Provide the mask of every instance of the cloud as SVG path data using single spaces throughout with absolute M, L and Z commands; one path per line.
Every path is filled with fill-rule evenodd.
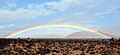
M 24 8 L 17 7 L 16 9 L 12 10 L 11 10 L 12 8 L 18 6 L 16 4 L 12 2 L 8 2 L 7 4 L 8 6 L 6 7 L 11 8 L 11 9 L 0 9 L 0 15 L 1 19 L 0 17 L 1 21 L 3 18 L 3 20 L 8 19 L 25 19 L 36 18 L 40 16 L 45 16 L 50 15 L 56 13 L 60 11 L 64 11 L 71 8 L 72 7 L 78 6 L 79 4 L 78 0 L 72 1 L 74 0 L 60 0 L 62 1 L 58 1 L 54 2 L 55 1 L 51 2 L 48 2 L 36 4 L 35 3 L 31 4 L 28 4 L 27 7 L 22 7 Z
M 81 15 L 79 16 L 87 14 L 87 12 L 83 11 L 85 12 L 75 12 L 74 15 L 78 16 Z
M 0 26 L 0 29 L 3 29 L 4 27 L 5 26 Z
M 51 7 L 51 8 L 57 10 L 55 9 L 62 11 L 75 7 L 77 7 L 81 5 L 80 2 L 82 1 L 78 0 L 62 0 L 58 2 L 52 2 L 44 3 L 47 5 Z
M 8 7 L 11 8 L 15 8 L 17 5 L 14 3 L 7 3 Z
M 7 29 L 9 28 L 10 30 L 10 28 L 16 26 L 13 24 L 9 24 L 7 25 L 2 25 L 1 24 L 0 29 L 8 28 Z
M 119 8 L 116 4 L 112 6 L 110 6 L 112 8 L 108 8 L 109 7 L 109 4 L 107 8 L 105 8 L 105 7 L 101 5 L 107 2 L 105 0 L 99 1 L 92 1 L 94 2 L 89 1 L 75 0 L 62 0 L 49 2 L 39 3 L 33 3 L 27 4 L 25 7 L 25 5 L 22 7 L 17 7 L 17 4 L 16 1 L 18 0 L 13 0 L 11 1 L 7 0 L 6 5 L 7 3 L 7 7 L 10 9 L 0 9 L 0 13 L 1 19 L 0 17 L 1 21 L 3 18 L 3 20 L 10 19 L 16 19 L 14 20 L 19 19 L 26 19 L 37 18 L 41 16 L 44 16 L 56 14 L 60 12 L 66 11 L 70 9 L 80 8 L 85 10 L 82 10 L 78 13 L 76 13 L 76 15 L 83 14 L 85 14 L 83 13 L 80 13 L 80 12 L 85 11 L 87 12 L 84 13 L 88 13 L 89 13 L 90 16 L 91 15 L 94 14 L 96 16 L 107 14 L 118 8 Z M 97 7 L 99 6 L 101 7 L 96 9 L 96 7 Z M 15 7 L 17 8 L 13 9 L 13 7 Z M 89 12 L 93 12 L 95 13 L 92 13 L 90 14 L 91 13 Z M 13 10 L 11 10 L 12 8 Z M 95 12 L 93 11 L 95 10 Z
M 11 9 L 16 8 L 17 4 L 16 4 L 18 0 L 0 0 L 0 3 L 1 7 L 0 8 L 9 9 Z
M 9 24 L 11 25 L 8 25 L 8 27 L 12 27 L 16 25 L 13 24 Z
M 84 25 L 96 22 L 96 18 L 94 17 L 92 17 L 86 16 L 86 12 L 75 12 L 72 14 L 66 14 L 63 16 L 61 16 L 51 21 L 50 24 L 71 24 L 80 25 Z
M 39 16 L 51 14 L 53 11 L 49 10 L 30 10 L 22 8 L 18 8 L 18 9 L 14 11 L 8 10 L 0 9 L 0 13 L 1 19 L 24 19 L 37 18 Z
M 93 15 L 99 16 L 107 14 L 111 14 L 113 12 L 117 9 L 120 8 L 120 6 L 111 6 L 110 8 L 100 12 L 97 12 Z

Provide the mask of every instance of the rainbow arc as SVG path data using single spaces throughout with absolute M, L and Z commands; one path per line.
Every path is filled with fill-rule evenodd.
M 90 28 L 88 28 L 84 26 L 78 26 L 74 25 L 62 24 L 50 24 L 48 25 L 44 25 L 36 26 L 25 29 L 12 33 L 4 37 L 5 38 L 10 38 L 16 36 L 20 34 L 22 34 L 29 31 L 38 29 L 42 28 L 46 28 L 49 27 L 47 28 L 52 27 L 65 27 L 69 28 L 80 29 L 92 32 L 102 36 L 106 38 L 110 38 L 112 37 L 98 31 L 94 30 Z

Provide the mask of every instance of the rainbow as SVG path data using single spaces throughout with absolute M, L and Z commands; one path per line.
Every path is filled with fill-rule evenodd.
M 90 28 L 88 28 L 84 26 L 78 26 L 65 24 L 64 25 L 62 24 L 55 24 L 57 25 L 53 24 L 48 24 L 50 25 L 44 25 L 36 26 L 25 29 L 12 33 L 4 37 L 5 38 L 10 38 L 15 36 L 29 31 L 32 30 L 43 28 L 52 27 L 52 26 L 55 27 L 53 26 L 58 27 L 65 27 L 69 28 L 80 29 L 92 32 L 102 36 L 106 38 L 113 38 L 105 34 L 98 31 L 94 30 Z

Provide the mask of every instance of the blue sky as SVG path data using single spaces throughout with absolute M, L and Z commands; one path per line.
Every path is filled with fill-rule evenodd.
M 118 0 L 0 0 L 0 32 L 0 36 L 9 34 L 10 33 L 30 27 L 38 25 L 51 24 L 68 24 L 77 25 L 81 25 L 92 28 L 96 30 L 97 30 L 113 35 L 120 36 L 120 20 L 120 1 Z

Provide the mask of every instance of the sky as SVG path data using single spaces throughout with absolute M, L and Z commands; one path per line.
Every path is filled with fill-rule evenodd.
M 0 35 L 1 37 L 5 35 L 7 35 L 20 30 L 34 26 L 36 26 L 48 24 L 65 24 L 76 25 L 80 25 L 88 27 L 111 35 L 120 36 L 120 4 L 120 0 L 0 0 Z M 50 29 L 45 29 L 48 31 L 50 31 Z M 71 32 L 70 30 L 68 33 Z

